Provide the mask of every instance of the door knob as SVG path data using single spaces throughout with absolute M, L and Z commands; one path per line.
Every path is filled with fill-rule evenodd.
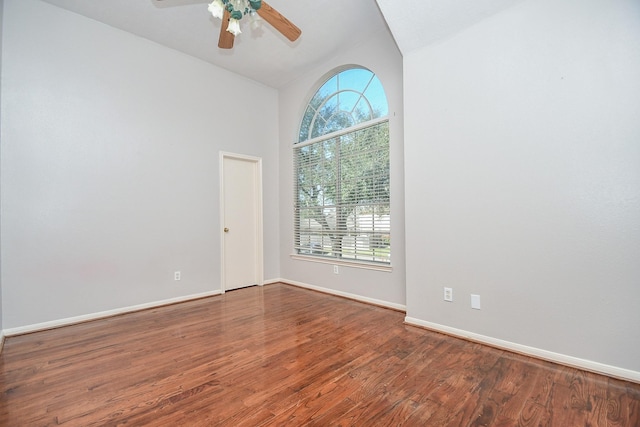
M 225 233 L 229 232 L 229 228 L 225 227 L 224 230 Z

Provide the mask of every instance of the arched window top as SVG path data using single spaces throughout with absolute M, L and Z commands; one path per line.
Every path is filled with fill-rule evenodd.
M 301 123 L 298 142 L 310 140 L 320 136 L 345 129 L 378 118 L 388 115 L 388 108 L 387 101 L 383 86 L 375 74 L 369 70 L 362 68 L 351 68 L 335 74 L 324 83 L 313 96 L 307 106 Z

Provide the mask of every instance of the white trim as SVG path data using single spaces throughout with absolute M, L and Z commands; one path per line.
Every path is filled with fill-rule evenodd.
M 76 324 L 115 316 L 148 309 L 204 298 L 222 294 L 221 290 L 216 290 L 203 293 L 184 296 L 148 303 L 99 312 L 62 319 L 13 328 L 5 329 L 2 331 L 6 337 L 31 333 Z
M 374 126 L 381 123 L 389 121 L 389 115 L 377 118 L 364 122 L 360 123 L 348 128 L 342 129 L 326 134 L 321 135 L 312 139 L 301 142 L 295 142 L 292 148 L 296 149 L 322 141 L 331 139 L 354 132 L 370 127 Z
M 278 282 L 290 285 L 308 289 L 342 297 L 365 303 L 392 309 L 404 312 L 406 312 L 406 306 L 404 305 L 366 297 L 359 295 L 348 293 L 305 283 L 286 279 L 278 279 L 276 280 L 271 280 L 270 283 L 274 283 Z
M 257 285 L 262 286 L 264 281 L 263 226 L 263 205 L 262 158 L 258 157 L 222 151 L 220 151 L 219 156 L 220 204 L 220 230 L 223 230 L 225 226 L 225 214 L 224 191 L 225 187 L 224 176 L 224 158 L 243 160 L 254 163 L 256 170 L 256 180 L 255 184 L 256 192 L 256 198 L 255 202 L 256 206 L 256 251 L 255 258 L 256 256 Z M 225 243 L 224 234 L 220 236 L 221 260 L 220 270 L 222 293 L 224 293 L 226 289 L 225 256 Z
M 328 264 L 345 266 L 349 267 L 373 270 L 377 271 L 390 272 L 393 270 L 392 266 L 387 264 L 381 264 L 363 261 L 349 261 L 344 259 L 332 258 L 324 258 L 316 256 L 295 254 L 290 254 L 291 259 L 295 260 L 312 262 Z
M 613 366 L 545 350 L 486 336 L 463 330 L 439 324 L 406 316 L 404 322 L 410 325 L 417 326 L 454 336 L 487 345 L 556 363 L 596 373 L 610 376 L 616 378 L 640 383 L 640 372 Z
M 0 330 L 0 354 L 1 354 L 3 349 L 5 338 L 5 336 L 4 331 Z

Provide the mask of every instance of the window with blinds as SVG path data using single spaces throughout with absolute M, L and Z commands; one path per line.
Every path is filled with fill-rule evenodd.
M 391 246 L 389 135 L 386 99 L 379 81 L 373 73 L 364 69 L 351 69 L 335 75 L 321 87 L 309 104 L 302 122 L 299 142 L 294 145 L 295 221 L 294 219 L 295 249 L 296 254 L 357 262 L 390 264 Z

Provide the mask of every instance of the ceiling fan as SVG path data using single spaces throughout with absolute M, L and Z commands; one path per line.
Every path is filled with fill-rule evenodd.
M 218 47 L 222 49 L 230 49 L 233 47 L 235 36 L 241 33 L 239 23 L 243 16 L 247 16 L 255 17 L 255 13 L 271 25 L 284 36 L 291 41 L 296 41 L 301 34 L 301 30 L 276 10 L 264 1 L 260 0 L 213 0 L 208 9 L 215 18 L 221 18 L 222 22 L 218 43 Z

